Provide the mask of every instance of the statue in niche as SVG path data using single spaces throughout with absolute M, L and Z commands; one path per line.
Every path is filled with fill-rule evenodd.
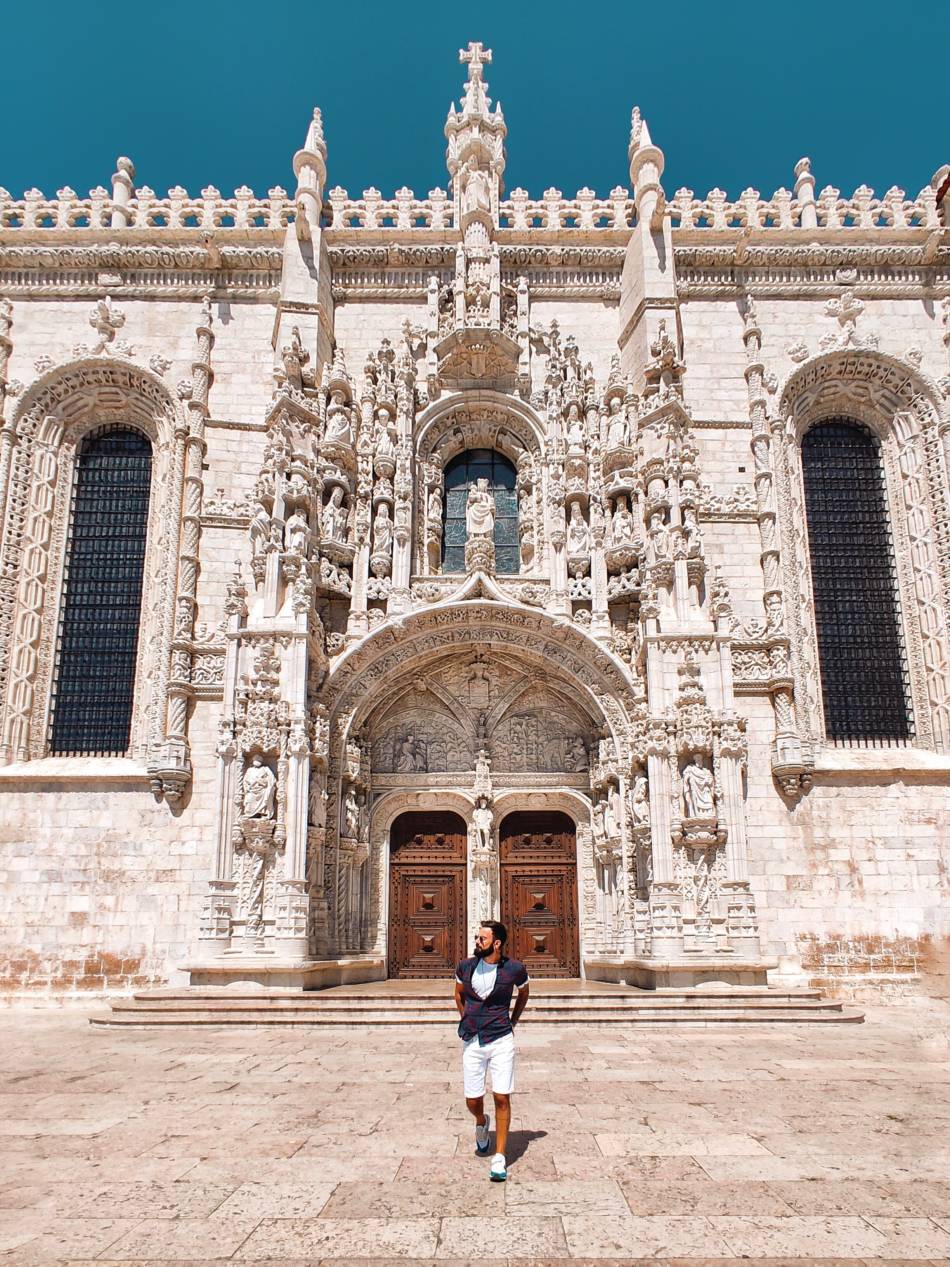
M 629 796 L 629 802 L 634 828 L 646 827 L 649 823 L 649 793 L 647 780 L 645 775 L 639 773 L 634 779 Z
M 441 487 L 437 485 L 430 490 L 427 507 L 427 515 L 430 532 L 441 536 L 442 527 L 443 500 Z
M 286 547 L 289 552 L 304 555 L 306 552 L 309 541 L 309 527 L 306 517 L 297 509 L 286 522 L 285 529 L 285 537 Z
M 388 410 L 380 409 L 379 427 L 376 445 L 376 458 L 390 464 L 395 463 L 395 446 L 390 426 L 390 415 Z
M 488 852 L 493 848 L 493 832 L 494 816 L 486 797 L 480 797 L 472 815 L 473 843 L 478 849 Z
M 687 545 L 686 553 L 688 558 L 698 558 L 701 553 L 701 536 L 697 521 L 696 509 L 691 506 L 683 507 L 683 522 Z
M 580 504 L 575 501 L 571 503 L 570 517 L 568 524 L 568 555 L 583 555 L 590 552 L 590 530 L 581 512 Z
M 622 803 L 619 790 L 615 785 L 611 784 L 606 798 L 604 812 L 604 827 L 608 840 L 615 840 L 621 837 L 622 812 Z
M 491 208 L 491 193 L 490 178 L 488 173 L 478 168 L 475 159 L 470 159 L 466 167 L 466 174 L 462 194 L 462 209 L 465 214 L 479 211 L 490 212 Z
M 697 753 L 682 771 L 683 794 L 687 817 L 699 819 L 709 819 L 715 817 L 714 798 L 714 778 L 712 770 L 704 764 L 702 755 Z
M 381 554 L 389 554 L 393 543 L 393 522 L 390 516 L 388 503 L 384 501 L 379 504 L 373 527 L 373 544 L 374 553 Z
M 245 818 L 271 819 L 274 817 L 276 792 L 276 776 L 264 762 L 260 753 L 254 755 L 250 764 L 244 773 L 242 806 Z
M 592 807 L 592 827 L 595 849 L 602 850 L 606 847 L 608 837 L 607 832 L 605 806 L 603 801 L 597 800 Z
M 350 784 L 345 795 L 343 811 L 343 837 L 351 839 L 359 839 L 362 815 L 356 787 Z
M 574 735 L 569 739 L 565 763 L 568 771 L 577 772 L 589 769 L 589 757 L 586 745 L 581 735 Z
M 316 772 L 311 769 L 308 792 L 308 825 L 314 828 L 321 829 L 325 827 L 326 821 L 326 807 L 322 783 Z
M 622 408 L 622 400 L 617 396 L 613 396 L 610 402 L 610 411 L 608 420 L 607 447 L 609 449 L 625 446 L 627 438 L 627 421 Z
M 252 557 L 256 557 L 264 551 L 269 541 L 271 525 L 271 516 L 263 505 L 259 505 L 252 519 L 249 531 Z
M 584 423 L 577 404 L 572 402 L 570 405 L 566 424 L 567 428 L 567 442 L 569 451 L 576 452 L 583 452 L 586 438 Z
M 329 499 L 324 509 L 324 527 L 326 536 L 331 540 L 345 543 L 347 539 L 348 517 L 348 511 L 344 504 L 344 490 L 338 484 L 332 491 Z
M 766 596 L 765 604 L 767 628 L 769 632 L 781 632 L 783 624 L 783 601 L 780 593 L 773 591 Z
M 344 393 L 338 389 L 333 391 L 330 405 L 328 406 L 324 441 L 349 444 L 352 444 L 352 430 L 349 410 L 345 402 Z
M 482 709 L 488 706 L 490 702 L 490 679 L 484 661 L 478 656 L 472 663 L 471 670 L 467 683 L 469 704 L 474 708 Z
M 481 478 L 470 486 L 466 506 L 466 530 L 468 538 L 479 537 L 492 537 L 494 532 L 495 510 L 494 498 L 486 478 Z
M 653 544 L 656 561 L 663 561 L 670 558 L 670 547 L 669 532 L 665 525 L 663 516 L 657 512 L 651 515 L 649 532 Z
M 620 496 L 611 521 L 611 540 L 614 545 L 628 545 L 633 543 L 635 535 L 635 523 L 633 515 L 627 506 L 626 497 Z

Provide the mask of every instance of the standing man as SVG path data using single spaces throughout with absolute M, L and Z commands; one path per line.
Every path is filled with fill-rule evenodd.
M 505 1152 L 510 1121 L 510 1096 L 514 1086 L 514 1028 L 524 1010 L 529 996 L 528 974 L 523 964 L 504 955 L 503 950 L 507 937 L 506 926 L 496 921 L 487 921 L 479 927 L 473 956 L 460 962 L 456 970 L 455 1001 L 461 1018 L 458 1032 L 463 1041 L 462 1059 L 464 1090 L 468 1110 L 476 1119 L 476 1155 L 487 1156 L 490 1146 L 489 1117 L 484 1110 L 485 1074 L 490 1070 L 496 1117 L 495 1152 L 488 1175 L 493 1182 L 504 1182 L 507 1177 Z M 513 1011 L 509 1015 L 513 990 L 518 987 L 518 994 Z

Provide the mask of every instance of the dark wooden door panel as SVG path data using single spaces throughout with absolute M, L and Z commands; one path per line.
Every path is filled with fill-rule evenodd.
M 465 884 L 466 834 L 464 821 L 453 813 L 406 813 L 393 823 L 390 840 L 389 976 L 399 978 L 448 978 L 465 952 Z
M 573 822 L 564 814 L 523 813 L 511 815 L 502 822 L 500 837 L 502 921 L 509 927 L 509 953 L 524 962 L 530 975 L 541 977 L 573 977 L 579 975 L 579 952 L 575 838 Z

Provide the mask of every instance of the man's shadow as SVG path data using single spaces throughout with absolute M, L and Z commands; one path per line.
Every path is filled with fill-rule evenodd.
M 509 1131 L 506 1149 L 506 1158 L 509 1163 L 517 1160 L 523 1156 L 532 1141 L 546 1137 L 547 1131 L 529 1130 Z

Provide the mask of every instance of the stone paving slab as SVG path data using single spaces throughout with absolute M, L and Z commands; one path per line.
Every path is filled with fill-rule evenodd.
M 521 1034 L 507 1185 L 489 1184 L 460 1095 L 457 1041 L 452 1030 L 311 1032 L 248 1030 L 96 1031 L 81 1011 L 0 1013 L 0 1266 L 25 1267 L 210 1267 L 225 1261 L 284 1267 L 388 1267 L 398 1264 L 495 1267 L 611 1267 L 660 1261 L 667 1267 L 893 1267 L 950 1262 L 950 1007 L 924 1003 L 873 1011 L 863 1027 L 648 1032 L 621 1028 L 607 1035 L 538 1027 Z

